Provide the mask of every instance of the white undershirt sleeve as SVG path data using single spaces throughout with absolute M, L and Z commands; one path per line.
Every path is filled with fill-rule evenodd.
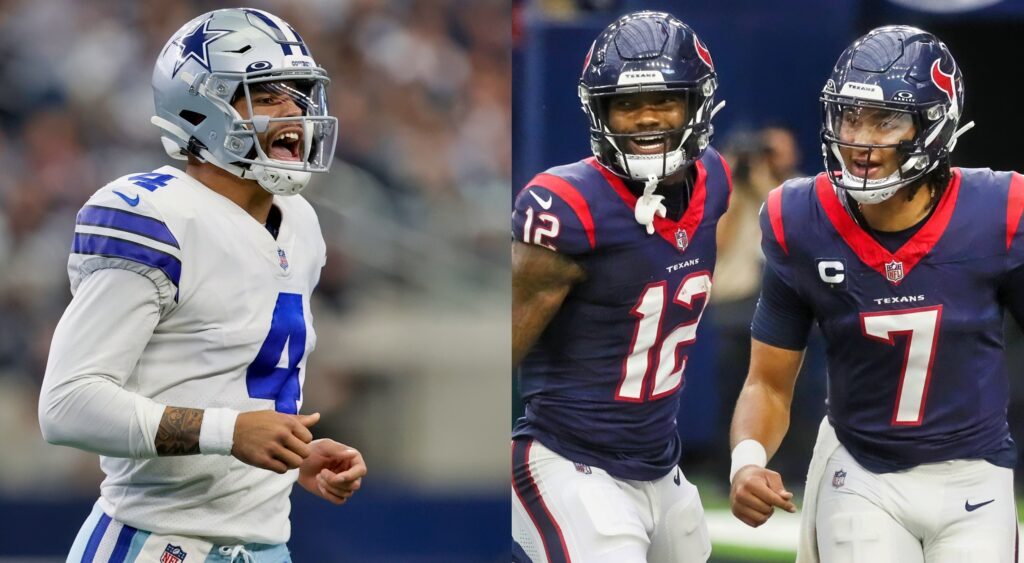
M 156 457 L 155 437 L 165 406 L 126 389 L 131 375 L 160 318 L 159 292 L 153 282 L 140 274 L 115 268 L 94 271 L 82 281 L 54 333 L 41 392 L 38 413 L 43 436 L 49 443 L 69 446 L 113 457 L 140 458 Z

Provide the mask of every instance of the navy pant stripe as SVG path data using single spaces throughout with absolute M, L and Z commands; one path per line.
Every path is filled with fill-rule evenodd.
M 123 525 L 118 537 L 110 558 L 108 563 L 124 563 L 131 545 L 133 539 L 137 531 L 137 529 L 127 525 Z
M 91 535 L 83 554 L 82 563 L 93 563 L 98 547 L 112 519 L 104 513 L 99 520 Z
M 516 493 L 529 515 L 533 523 L 540 533 L 545 552 L 550 563 L 572 563 L 560 528 L 545 504 L 529 467 L 529 451 L 533 443 L 533 439 L 513 441 L 513 486 Z

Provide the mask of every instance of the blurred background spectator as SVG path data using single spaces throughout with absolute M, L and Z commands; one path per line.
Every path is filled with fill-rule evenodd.
M 319 349 L 309 360 L 304 409 L 325 413 L 315 431 L 361 448 L 372 472 L 359 498 L 337 510 L 309 503 L 297 492 L 292 548 L 298 561 L 496 561 L 507 548 L 507 437 L 509 330 L 508 188 L 511 175 L 509 13 L 508 0 L 254 0 L 246 4 L 278 14 L 300 30 L 317 61 L 331 74 L 330 107 L 341 123 L 336 159 L 330 175 L 315 178 L 304 194 L 317 209 L 328 245 L 328 260 L 314 304 Z M 169 163 L 152 124 L 151 67 L 168 36 L 202 12 L 234 5 L 216 1 L 0 0 L 0 143 L 0 452 L 0 513 L 21 515 L 26 530 L 56 527 L 46 534 L 60 541 L 38 542 L 40 536 L 0 526 L 0 555 L 62 557 L 96 495 L 100 478 L 97 456 L 43 444 L 36 421 L 36 402 L 52 331 L 70 296 L 65 268 L 77 209 L 103 184 L 127 173 L 148 171 Z M 414 531 L 394 537 L 394 525 Z M 312 534 L 312 520 L 328 534 Z M 66 513 L 66 526 L 52 519 Z

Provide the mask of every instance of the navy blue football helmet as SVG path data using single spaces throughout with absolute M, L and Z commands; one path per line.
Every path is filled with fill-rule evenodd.
M 823 124 L 821 134 L 826 172 L 835 186 L 844 190 L 859 203 L 877 203 L 890 197 L 899 189 L 921 178 L 942 164 L 946 164 L 959 136 L 973 126 L 973 122 L 958 130 L 964 103 L 964 86 L 961 72 L 947 46 L 932 34 L 911 26 L 884 26 L 873 30 L 853 43 L 839 58 L 821 94 Z M 870 179 L 851 173 L 840 152 L 841 147 L 867 150 L 865 162 L 871 163 L 870 150 L 895 149 L 901 154 L 899 164 L 893 173 L 884 178 Z M 913 137 L 882 144 L 852 140 L 848 134 L 844 140 L 843 127 L 855 122 L 861 114 L 870 114 L 879 128 L 897 129 L 903 123 L 908 134 L 913 126 Z
M 691 164 L 702 155 L 709 143 L 713 130 L 710 119 L 725 102 L 713 108 L 717 79 L 712 60 L 707 49 L 691 28 L 674 16 L 664 12 L 642 11 L 625 15 L 607 27 L 595 40 L 586 58 L 578 90 L 583 109 L 589 119 L 592 152 L 601 163 L 620 176 L 636 180 L 662 179 Z M 608 99 L 613 96 L 651 91 L 670 91 L 682 94 L 686 100 L 687 118 L 682 128 L 656 133 L 662 137 L 664 149 L 661 154 L 632 154 L 624 152 L 629 137 L 652 138 L 652 133 L 613 134 L 607 125 Z

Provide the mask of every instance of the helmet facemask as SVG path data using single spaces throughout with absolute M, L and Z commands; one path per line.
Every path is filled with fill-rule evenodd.
M 201 94 L 234 118 L 223 144 L 232 161 L 217 164 L 244 178 L 256 180 L 267 190 L 284 195 L 298 192 L 309 180 L 310 174 L 329 171 L 337 135 L 336 118 L 329 116 L 325 89 L 329 81 L 321 70 L 282 73 L 278 71 L 249 73 L 241 76 L 225 73 L 212 73 L 199 88 Z M 256 112 L 265 103 L 292 103 L 301 113 L 295 116 L 273 117 Z M 266 149 L 260 144 L 260 136 L 269 132 L 286 133 L 287 140 L 270 139 Z M 244 99 L 243 107 L 246 117 L 236 109 L 237 102 Z
M 824 95 L 822 99 L 823 122 L 822 144 L 827 174 L 836 187 L 846 190 L 855 201 L 866 204 L 883 202 L 901 188 L 918 180 L 936 168 L 948 155 L 948 149 L 937 151 L 928 149 L 944 126 L 942 104 L 934 105 L 921 112 L 914 108 L 854 99 L 845 99 Z M 895 151 L 898 160 L 895 169 L 885 177 L 871 178 L 871 167 L 877 163 L 881 151 Z M 851 128 L 857 131 L 869 130 L 862 138 L 879 139 L 884 142 L 857 142 Z M 847 163 L 842 154 L 843 148 L 854 152 L 856 162 Z M 903 138 L 912 129 L 911 139 Z
M 702 155 L 708 144 L 712 133 L 711 118 L 721 105 L 712 109 L 716 80 L 712 75 L 698 85 L 662 83 L 588 89 L 580 85 L 580 97 L 589 120 L 592 149 L 602 163 L 606 164 L 613 172 L 630 179 L 644 181 L 654 178 L 662 180 L 689 166 Z M 608 117 L 610 103 L 613 98 L 646 92 L 669 93 L 681 96 L 686 109 L 686 118 L 681 127 L 665 130 L 628 133 L 614 133 L 609 126 Z M 629 152 L 630 141 L 650 141 L 650 144 L 661 144 L 662 151 L 657 153 L 641 153 Z

